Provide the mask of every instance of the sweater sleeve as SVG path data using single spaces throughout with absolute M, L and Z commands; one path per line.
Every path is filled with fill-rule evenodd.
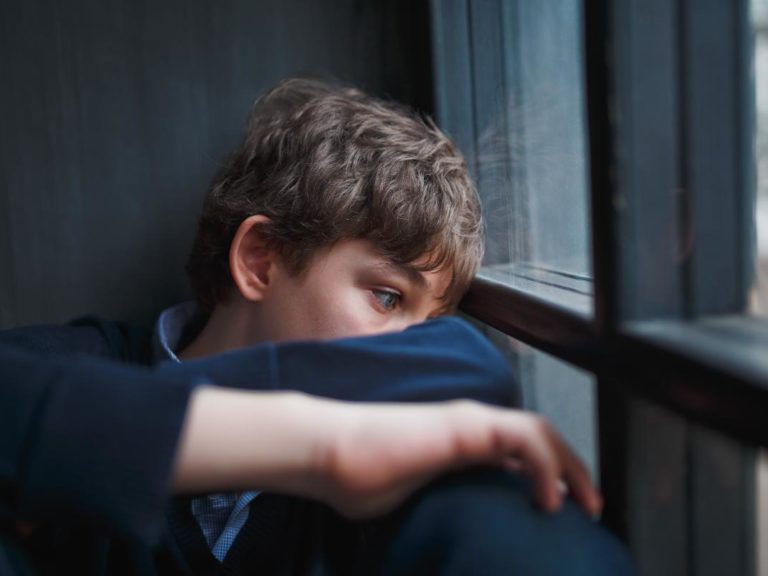
M 203 376 L 228 387 L 267 390 L 291 390 L 345 401 L 430 402 L 464 398 L 501 406 L 518 406 L 520 402 L 520 389 L 508 362 L 491 343 L 468 323 L 455 317 L 446 317 L 416 325 L 403 332 L 319 342 L 314 341 L 263 345 L 185 363 L 177 368 L 191 375 Z
M 276 349 L 277 382 L 279 386 L 348 401 L 433 402 L 460 399 L 468 399 L 504 407 L 520 406 L 520 389 L 509 362 L 487 339 L 468 323 L 456 317 L 446 317 L 415 325 L 401 333 L 384 334 L 376 337 L 347 339 L 329 343 L 325 349 L 315 349 L 311 343 L 299 343 Z
M 184 419 L 192 382 L 188 379 L 167 374 L 161 378 L 149 370 L 86 356 L 42 356 L 23 349 L 2 344 L 0 348 L 0 518 L 38 522 L 65 517 L 81 518 L 148 543 L 154 543 L 159 538 L 176 445 Z

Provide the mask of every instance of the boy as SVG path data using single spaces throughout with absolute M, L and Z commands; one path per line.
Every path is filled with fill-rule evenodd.
M 98 353 L 147 362 L 184 362 L 182 366 L 161 366 L 159 373 L 196 375 L 220 384 L 254 387 L 254 370 L 274 374 L 276 365 L 292 389 L 348 400 L 436 400 L 464 396 L 504 403 L 500 386 L 469 386 L 460 378 L 451 380 L 449 367 L 464 375 L 473 359 L 460 357 L 463 344 L 473 345 L 464 327 L 451 320 L 428 323 L 395 336 L 345 341 L 335 339 L 398 332 L 453 311 L 483 256 L 479 204 L 460 154 L 436 128 L 395 105 L 375 100 L 357 91 L 304 80 L 290 80 L 279 85 L 255 103 L 243 142 L 218 175 L 206 201 L 188 267 L 198 303 L 169 309 L 159 319 L 151 350 L 142 335 L 109 337 L 115 326 L 98 323 L 85 324 L 106 335 Z M 465 531 L 427 528 L 427 538 L 408 534 L 446 513 L 456 513 L 460 521 L 470 518 L 475 494 L 501 489 L 503 498 L 513 491 L 508 479 L 480 475 L 432 489 L 412 507 L 373 525 L 351 525 L 315 503 L 249 491 L 176 499 L 169 513 L 171 540 L 150 561 L 144 552 L 131 551 L 164 573 L 241 573 L 258 566 L 267 573 L 368 573 L 378 570 L 446 573 L 466 569 L 466 562 L 487 562 L 489 555 L 472 551 L 477 539 Z M 387 511 L 441 469 L 431 465 L 399 482 L 360 503 L 348 498 L 359 486 L 334 499 L 317 486 L 285 483 L 286 474 L 261 478 L 259 486 L 322 499 L 350 515 Z M 561 469 L 583 506 L 593 513 L 600 504 L 572 456 L 542 428 L 535 428 L 519 455 L 534 476 Z M 249 484 L 245 481 L 218 483 L 210 478 L 212 468 L 227 468 L 236 460 L 225 441 L 217 444 L 222 455 L 213 466 L 209 460 L 183 487 L 196 490 Z M 494 560 L 484 573 L 499 573 L 512 567 L 554 565 L 521 552 Z M 429 412 L 404 412 L 392 411 L 392 425 L 412 423 L 414 438 L 427 436 L 417 422 Z M 540 476 L 535 482 L 540 502 L 549 509 L 557 506 L 557 496 Z M 290 343 L 304 340 L 333 340 L 326 344 L 286 344 L 233 355 L 223 353 L 265 343 Z M 237 418 L 239 404 L 246 398 L 219 399 L 222 418 Z M 334 451 L 332 468 L 363 460 L 338 456 L 361 453 L 359 448 Z M 111 549 L 101 559 L 107 573 L 127 556 Z M 503 462 L 504 452 L 478 458 L 472 448 L 458 448 L 474 455 L 463 462 Z M 432 540 L 443 541 L 440 553 L 413 554 Z M 585 541 L 604 551 L 612 547 L 598 535 Z M 382 473 L 398 468 L 398 455 L 392 451 Z M 559 448 L 526 452 L 525 448 L 547 442 Z M 449 566 L 434 564 L 447 551 L 455 555 Z M 584 570 L 595 574 L 595 557 L 586 555 Z M 185 479 L 186 453 L 182 444 L 178 468 Z M 371 423 L 388 417 L 380 409 L 369 413 Z M 413 344 L 425 335 L 429 340 L 421 351 Z M 189 434 L 196 438 L 194 403 Z M 453 504 L 440 503 L 441 494 L 452 494 Z M 277 453 L 289 442 L 278 434 Z M 355 388 L 340 379 L 353 375 Z M 527 512 L 520 510 L 509 520 L 524 518 Z M 368 445 L 375 448 L 378 436 L 372 434 Z M 499 510 L 499 500 L 485 505 Z M 389 451 L 372 451 L 379 458 Z

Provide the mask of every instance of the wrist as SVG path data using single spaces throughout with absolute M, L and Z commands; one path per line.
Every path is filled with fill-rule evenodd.
M 339 403 L 297 392 L 280 392 L 275 394 L 272 409 L 278 423 L 271 436 L 283 465 L 279 475 L 271 480 L 263 489 L 327 501 L 331 476 L 331 461 L 339 442 L 343 419 L 343 412 Z
M 179 447 L 175 473 L 175 488 L 179 491 L 199 491 L 257 489 L 307 496 L 316 495 L 322 475 L 322 463 L 328 435 L 325 414 L 330 403 L 295 392 L 254 393 L 215 387 L 202 387 L 193 394 Z
M 301 436 L 295 440 L 299 450 L 298 462 L 300 462 L 296 476 L 301 485 L 299 489 L 302 495 L 325 501 L 333 481 L 334 467 L 334 459 L 343 440 L 344 418 L 344 405 L 339 403 L 301 393 L 291 393 L 285 397 L 285 412 L 301 431 Z

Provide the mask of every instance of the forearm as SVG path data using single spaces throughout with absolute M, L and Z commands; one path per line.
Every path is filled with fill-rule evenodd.
M 319 464 L 322 447 L 328 444 L 328 438 L 332 432 L 326 422 L 325 414 L 327 402 L 291 392 L 248 392 L 201 385 L 192 395 L 177 452 L 172 489 L 176 492 L 199 492 L 222 490 L 261 489 L 309 496 L 314 495 L 319 481 Z
M 570 484 L 575 496 L 590 513 L 596 513 L 601 503 L 583 466 L 549 425 L 532 415 L 518 411 L 498 409 L 471 402 L 424 404 L 362 404 L 332 401 L 296 393 L 261 393 L 202 386 L 193 394 L 178 449 L 173 489 L 177 491 L 194 491 L 258 489 L 317 499 L 352 517 L 364 517 L 387 512 L 436 475 L 463 466 L 483 464 L 506 466 L 512 457 L 515 468 L 525 470 L 532 477 L 537 500 L 548 511 L 560 506 L 559 478 Z

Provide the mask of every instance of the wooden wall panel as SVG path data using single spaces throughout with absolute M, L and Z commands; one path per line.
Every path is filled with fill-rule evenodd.
M 251 102 L 257 95 L 283 77 L 304 74 L 332 76 L 432 112 L 428 3 L 399 0 L 247 0 L 138 2 L 131 0 L 15 0 L 0 4 L 0 327 L 40 322 L 59 322 L 87 312 L 137 321 L 149 321 L 161 307 L 188 296 L 183 266 L 205 188 L 222 158 L 239 140 Z

